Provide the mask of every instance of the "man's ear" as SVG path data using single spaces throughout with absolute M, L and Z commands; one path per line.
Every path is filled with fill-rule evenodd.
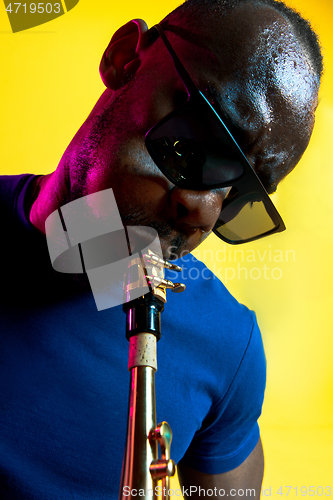
M 146 38 L 144 35 L 149 31 L 147 25 L 142 19 L 136 19 L 129 22 L 116 31 L 103 55 L 100 65 L 100 75 L 106 87 L 112 90 L 116 90 L 129 80 L 127 79 L 135 74 L 140 65 L 140 60 L 139 53 L 140 49 L 144 47 Z

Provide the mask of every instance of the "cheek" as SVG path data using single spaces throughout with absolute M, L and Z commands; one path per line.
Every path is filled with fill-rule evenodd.
M 120 195 L 123 205 L 124 203 L 129 207 L 137 208 L 135 207 L 149 207 L 149 210 L 155 213 L 159 213 L 167 208 L 169 197 L 169 192 L 167 183 L 160 179 L 152 176 L 141 176 L 130 175 L 129 177 L 124 179 L 116 193 L 116 197 Z
M 162 65 L 156 65 L 145 70 L 139 73 L 130 90 L 130 94 L 128 97 L 127 115 L 126 120 L 130 121 L 144 136 L 149 129 L 172 111 L 179 106 L 179 94 L 182 94 L 181 102 L 187 101 L 187 93 L 185 88 L 174 68 L 170 68 L 167 64 Z
M 138 207 L 148 205 L 153 207 L 157 211 L 163 210 L 168 201 L 170 191 L 173 186 L 163 175 L 151 158 L 146 149 L 144 144 L 136 145 L 134 148 L 133 139 L 128 147 L 124 147 L 124 154 L 120 156 L 121 160 L 117 162 L 117 166 L 113 170 L 110 180 L 115 193 L 116 199 L 128 207 Z
M 165 178 L 154 162 L 146 149 L 144 137 L 140 136 L 136 138 L 132 138 L 121 144 L 113 160 L 113 165 L 115 165 L 114 171 L 118 175 L 126 176 L 131 184 L 138 183 L 145 179 L 149 179 L 154 182 L 162 182 Z

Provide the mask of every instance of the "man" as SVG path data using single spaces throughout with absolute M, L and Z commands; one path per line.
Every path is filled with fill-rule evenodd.
M 117 495 L 125 433 L 126 399 L 126 343 L 123 339 L 124 317 L 120 307 L 96 313 L 85 277 L 52 272 L 45 243 L 45 221 L 50 214 L 74 200 L 112 187 L 124 225 L 149 226 L 157 230 L 165 257 L 180 256 L 194 249 L 213 230 L 232 242 L 234 226 L 225 233 L 222 228 L 238 218 L 246 202 L 237 207 L 236 201 L 248 195 L 245 184 L 237 179 L 217 183 L 208 170 L 199 182 L 194 170 L 177 172 L 181 177 L 173 179 L 174 171 L 159 158 L 153 133 L 145 144 L 145 134 L 169 114 L 185 104 L 195 91 L 175 60 L 173 48 L 195 85 L 220 114 L 269 193 L 274 191 L 279 181 L 292 170 L 304 152 L 313 128 L 321 68 L 321 57 L 316 39 L 306 22 L 280 4 L 272 1 L 235 1 L 215 2 L 190 0 L 161 22 L 164 32 L 148 28 L 142 20 L 132 20 L 115 33 L 103 57 L 99 71 L 107 88 L 68 148 L 54 173 L 43 177 L 23 176 L 1 179 L 3 230 L 9 246 L 3 249 L 3 261 L 11 272 L 2 289 L 5 293 L 1 301 L 2 335 L 2 435 L 1 483 L 2 498 L 15 499 L 113 498 Z M 164 332 L 159 348 L 159 367 L 156 384 L 158 418 L 168 420 L 174 432 L 172 455 L 176 461 L 184 494 L 195 498 L 199 487 L 214 490 L 215 498 L 227 495 L 239 498 L 254 488 L 259 499 L 263 470 L 263 455 L 257 424 L 264 392 L 265 366 L 259 330 L 252 313 L 232 299 L 218 281 L 200 263 L 192 263 L 200 278 L 188 281 L 188 292 L 182 297 L 169 299 L 162 317 Z M 246 230 L 239 243 L 282 228 L 282 223 L 258 186 L 250 205 L 260 200 L 271 224 L 268 229 L 255 231 L 256 219 L 246 219 Z M 207 102 L 197 96 L 199 118 L 213 116 Z M 255 185 L 254 175 L 241 158 L 248 184 Z M 230 207 L 227 219 L 220 216 L 223 207 Z M 237 158 L 242 157 L 227 143 Z M 169 392 L 164 396 L 166 378 Z M 182 123 L 191 123 L 181 115 Z

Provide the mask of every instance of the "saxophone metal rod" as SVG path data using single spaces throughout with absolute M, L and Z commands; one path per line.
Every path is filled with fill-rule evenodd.
M 125 500 L 126 499 L 137 498 L 140 492 L 144 492 L 144 498 L 147 500 L 156 500 L 156 481 L 153 479 L 149 469 L 150 465 L 158 455 L 157 442 L 149 439 L 150 430 L 156 427 L 155 390 L 155 370 L 150 367 L 141 366 L 132 368 L 130 380 L 130 394 L 127 439 L 123 467 L 123 474 L 119 499 Z
M 125 279 L 124 294 L 129 298 L 136 283 L 141 283 L 138 277 L 144 269 L 147 282 L 158 286 L 153 291 L 136 299 L 125 302 L 123 307 L 126 314 L 126 336 L 129 341 L 129 352 L 130 388 L 128 414 L 127 434 L 119 496 L 119 500 L 132 499 L 142 496 L 147 500 L 157 500 L 158 496 L 165 500 L 169 500 L 169 480 L 175 473 L 175 464 L 170 457 L 170 448 L 172 437 L 172 432 L 170 427 L 166 422 L 156 425 L 155 382 L 155 373 L 157 369 L 156 344 L 161 335 L 160 326 L 160 315 L 164 308 L 165 296 L 165 288 L 175 286 L 163 278 L 160 267 L 179 268 L 173 265 L 165 266 L 165 261 L 150 252 L 144 259 L 145 263 L 141 268 L 140 259 L 135 259 Z M 149 269 L 149 276 L 146 268 L 147 264 L 157 266 Z M 161 479 L 163 486 L 158 486 Z M 158 451 L 160 447 L 160 458 Z

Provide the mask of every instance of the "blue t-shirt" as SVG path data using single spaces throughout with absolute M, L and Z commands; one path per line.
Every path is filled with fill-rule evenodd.
M 32 227 L 26 215 L 25 204 L 34 175 L 0 177 L 1 242 L 0 353 L 0 490 L 2 499 L 66 500 L 117 499 L 118 494 L 126 432 L 129 379 L 127 367 L 128 343 L 125 337 L 125 315 L 121 306 L 98 312 L 85 275 L 68 275 L 55 272 L 50 263 L 45 238 Z M 239 466 L 254 449 L 259 437 L 257 420 L 261 412 L 265 383 L 265 359 L 261 337 L 254 314 L 234 299 L 219 280 L 200 262 L 189 254 L 180 264 L 183 268 L 180 279 L 188 287 L 183 294 L 168 294 L 168 300 L 161 318 L 162 337 L 158 344 L 158 369 L 156 375 L 157 421 L 167 420 L 173 431 L 171 458 L 194 469 L 211 474 L 225 472 Z

